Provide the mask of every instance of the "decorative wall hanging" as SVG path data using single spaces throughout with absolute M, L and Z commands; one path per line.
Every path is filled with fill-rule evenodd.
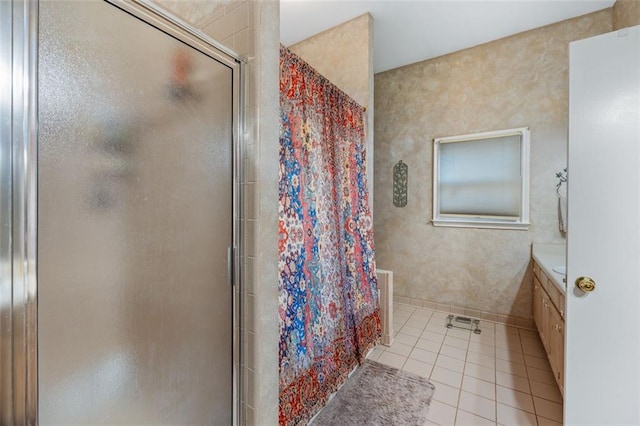
M 401 160 L 393 167 L 393 202 L 394 206 L 399 207 L 404 207 L 407 205 L 407 201 L 408 195 L 407 196 L 408 176 L 408 165 Z

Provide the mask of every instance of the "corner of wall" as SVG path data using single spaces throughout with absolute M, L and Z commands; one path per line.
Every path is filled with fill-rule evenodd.
M 255 68 L 253 77 L 255 102 L 255 120 L 253 128 L 255 144 L 253 158 L 249 159 L 255 175 L 255 199 L 256 218 L 253 230 L 253 244 L 247 245 L 254 250 L 254 268 L 252 272 L 253 298 L 253 322 L 254 327 L 248 355 L 253 365 L 253 374 L 248 377 L 248 400 L 246 424 L 278 424 L 279 390 L 278 347 L 279 336 L 278 308 L 278 252 L 277 248 L 278 230 L 278 190 L 279 102 L 279 1 L 254 1 L 255 32 L 253 41 L 255 45 Z
M 617 0 L 612 8 L 613 18 L 613 29 L 614 31 L 631 26 L 640 25 L 640 0 Z
M 366 160 L 367 168 L 366 172 L 369 191 L 369 206 L 373 217 L 374 193 L 374 105 L 374 59 L 373 36 L 374 20 L 371 14 L 367 13 L 368 53 L 368 104 L 366 105 L 367 111 L 367 153 Z

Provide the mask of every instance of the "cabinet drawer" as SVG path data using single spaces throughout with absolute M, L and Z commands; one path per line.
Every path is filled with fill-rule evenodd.
M 555 306 L 563 319 L 564 317 L 564 295 L 560 291 L 555 285 L 554 283 L 547 279 L 547 285 L 546 289 L 549 296 L 551 300 Z
M 565 300 L 565 296 L 556 286 L 552 281 L 544 272 L 540 266 L 534 261 L 534 265 L 533 268 L 534 274 L 538 279 L 541 285 L 548 295 L 551 301 L 559 312 L 562 318 L 564 318 Z
M 533 266 L 533 271 L 535 275 L 536 276 L 537 276 L 540 281 L 541 278 L 541 273 L 542 275 L 544 274 L 541 269 L 539 265 L 534 261 Z

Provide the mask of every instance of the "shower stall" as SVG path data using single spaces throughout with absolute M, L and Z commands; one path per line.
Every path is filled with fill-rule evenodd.
M 239 162 L 243 65 L 237 56 L 150 3 L 130 0 L 41 1 L 0 1 L 1 40 L 0 183 L 0 424 L 231 424 L 237 421 L 239 358 Z

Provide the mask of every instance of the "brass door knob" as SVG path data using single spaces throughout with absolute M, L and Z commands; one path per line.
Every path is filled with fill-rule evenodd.
M 575 284 L 578 288 L 585 292 L 590 292 L 594 291 L 596 284 L 594 280 L 592 278 L 583 276 L 576 279 Z

